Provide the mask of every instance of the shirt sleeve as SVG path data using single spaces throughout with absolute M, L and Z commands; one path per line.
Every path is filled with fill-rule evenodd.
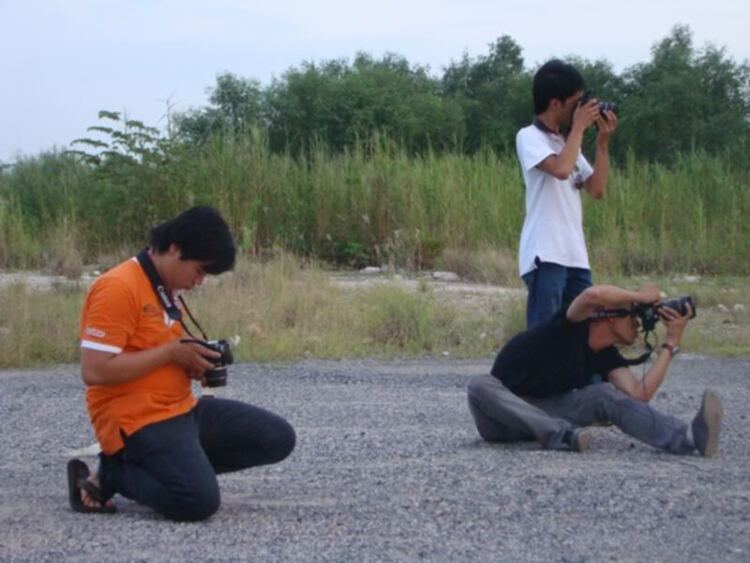
M 590 177 L 593 175 L 593 168 L 583 154 L 579 153 L 577 161 L 577 165 L 580 179 L 581 183 L 585 182 Z
M 621 367 L 625 367 L 629 365 L 628 361 L 624 358 L 614 346 L 607 347 L 599 353 L 598 363 L 601 369 L 600 373 L 606 378 L 610 372 Z
M 86 299 L 81 321 L 80 334 L 82 348 L 117 354 L 121 353 L 129 339 L 135 332 L 138 321 L 138 307 L 135 296 L 123 281 L 115 278 L 102 278 L 93 285 Z
M 552 147 L 546 142 L 543 136 L 535 134 L 535 131 L 528 129 L 523 129 L 517 133 L 516 142 L 516 148 L 520 164 L 524 172 L 531 170 L 549 156 L 556 154 Z

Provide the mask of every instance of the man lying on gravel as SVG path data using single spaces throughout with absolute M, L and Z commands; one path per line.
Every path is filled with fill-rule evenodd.
M 513 337 L 499 353 L 490 374 L 472 377 L 468 385 L 468 404 L 481 437 L 490 442 L 507 442 L 536 439 L 544 448 L 582 451 L 589 448 L 592 434 L 583 427 L 598 422 L 611 422 L 627 434 L 655 447 L 677 454 L 687 454 L 697 450 L 702 456 L 712 456 L 718 451 L 720 426 L 723 412 L 718 396 L 708 389 L 704 394 L 699 410 L 690 424 L 659 412 L 648 405 L 664 380 L 672 357 L 677 353 L 684 329 L 693 312 L 689 303 L 682 314 L 667 306 L 657 306 L 660 291 L 654 286 L 645 286 L 638 291 L 630 291 L 614 286 L 599 285 L 588 288 L 575 299 L 567 309 L 562 309 L 542 323 Z M 627 368 L 631 363 L 620 355 L 616 346 L 634 344 L 638 335 L 640 311 L 649 310 L 666 325 L 666 339 L 656 359 L 642 379 Z

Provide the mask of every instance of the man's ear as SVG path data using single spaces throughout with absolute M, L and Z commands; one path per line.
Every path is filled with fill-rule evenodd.
M 556 111 L 560 110 L 563 106 L 563 101 L 556 98 L 552 98 L 549 102 L 547 110 L 551 110 Z
M 171 243 L 166 253 L 173 257 L 181 258 L 181 251 L 178 246 L 174 243 Z

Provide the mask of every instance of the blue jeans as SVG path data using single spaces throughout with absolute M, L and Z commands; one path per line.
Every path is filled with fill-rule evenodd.
M 295 433 L 290 424 L 282 418 L 266 410 L 237 401 L 218 398 L 201 398 L 195 408 L 189 413 L 146 426 L 129 436 L 124 436 L 125 448 L 110 456 L 102 454 L 99 475 L 103 492 L 108 496 L 117 493 L 150 507 L 167 518 L 178 521 L 193 521 L 205 519 L 217 511 L 221 502 L 216 474 L 282 461 L 290 454 L 295 444 Z
M 527 307 L 527 329 L 537 325 L 548 318 L 563 307 L 567 308 L 576 296 L 592 284 L 591 273 L 589 269 L 568 267 L 549 262 L 537 262 L 537 268 L 521 277 L 528 288 Z

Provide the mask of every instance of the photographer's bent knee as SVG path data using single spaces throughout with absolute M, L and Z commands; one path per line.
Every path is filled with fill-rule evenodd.
M 275 445 L 274 449 L 270 456 L 270 463 L 276 463 L 281 461 L 288 457 L 294 449 L 296 444 L 296 434 L 294 429 L 289 422 L 281 418 L 274 429 L 272 441 Z
M 487 378 L 493 376 L 483 375 L 477 375 L 471 377 L 467 385 L 467 392 L 470 397 L 480 398 L 485 395 L 488 390 L 488 382 Z
M 162 512 L 164 516 L 174 521 L 187 522 L 191 522 L 205 520 L 217 512 L 220 506 L 220 492 L 219 492 L 218 484 L 214 487 L 206 487 L 196 490 L 174 499 L 170 506 Z

